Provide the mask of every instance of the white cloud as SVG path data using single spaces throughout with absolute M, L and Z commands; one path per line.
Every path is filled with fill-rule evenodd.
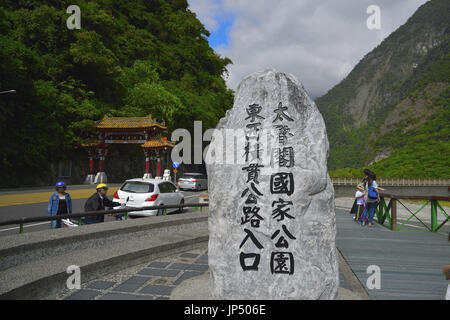
M 217 30 L 220 15 L 233 14 L 234 22 L 230 29 L 228 45 L 215 48 L 216 52 L 231 59 L 235 63 L 229 67 L 230 75 L 226 82 L 230 88 L 235 89 L 241 80 L 250 73 L 269 67 L 294 74 L 304 84 L 310 95 L 314 98 L 324 94 L 346 76 L 362 57 L 379 44 L 382 40 L 406 21 L 425 0 L 339 0 L 260 0 L 256 1 L 244 0 L 222 0 L 218 2 L 211 0 L 190 0 L 190 9 L 198 14 L 199 19 L 212 31 Z M 369 16 L 366 12 L 367 7 L 374 4 L 381 8 L 381 30 L 369 30 L 365 24 Z
M 219 26 L 219 22 L 218 18 L 221 13 L 221 5 L 214 0 L 190 0 L 189 3 L 189 8 L 192 12 L 196 13 L 197 17 L 205 26 L 208 31 L 213 32 L 218 30 Z

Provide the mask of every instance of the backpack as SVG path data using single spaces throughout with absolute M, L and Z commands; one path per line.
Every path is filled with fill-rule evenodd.
M 373 181 L 370 186 L 368 188 L 368 197 L 371 199 L 378 199 L 378 192 L 376 190 L 373 186 Z

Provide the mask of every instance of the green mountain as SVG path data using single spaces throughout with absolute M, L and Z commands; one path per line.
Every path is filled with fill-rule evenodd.
M 361 168 L 368 166 L 381 177 L 450 177 L 450 129 L 449 125 L 450 113 L 450 50 L 449 37 L 450 15 L 450 2 L 445 0 L 431 0 L 420 7 L 412 17 L 361 60 L 347 77 L 323 96 L 315 100 L 324 117 L 330 142 L 330 152 L 329 167 L 331 176 L 361 177 Z
M 222 76 L 231 60 L 220 56 L 209 46 L 208 39 L 209 33 L 188 6 L 187 0 L 80 0 L 75 2 L 81 13 L 81 29 L 69 30 L 66 21 L 70 15 L 65 11 L 74 1 L 62 0 L 1 0 L 0 5 L 0 91 L 12 89 L 17 90 L 17 94 L 0 94 L 0 169 L 1 175 L 0 186 L 17 186 L 54 183 L 57 176 L 56 168 L 59 160 L 81 158 L 82 165 L 87 166 L 83 150 L 75 150 L 78 144 L 95 136 L 94 122 L 106 116 L 141 116 L 152 114 L 153 118 L 166 123 L 170 131 L 178 127 L 191 129 L 194 120 L 202 120 L 204 130 L 215 126 L 218 121 L 233 104 L 233 92 L 227 88 Z M 78 167 L 80 179 L 87 169 Z M 134 153 L 142 157 L 142 151 L 137 149 Z

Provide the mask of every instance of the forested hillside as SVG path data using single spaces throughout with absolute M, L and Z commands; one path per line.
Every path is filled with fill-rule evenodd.
M 423 5 L 406 23 L 393 33 L 371 52 L 367 54 L 346 78 L 316 102 L 325 119 L 331 147 L 329 166 L 332 176 L 361 177 L 361 167 L 368 166 L 380 176 L 389 177 L 450 177 L 449 159 L 450 155 L 450 99 L 449 86 L 450 74 L 449 26 L 450 2 L 443 0 L 432 0 Z
M 65 12 L 72 1 L 52 0 L 1 0 L 0 5 L 0 90 L 16 89 L 17 94 L 0 95 L 0 171 L 2 175 L 0 186 L 35 184 L 37 180 L 48 183 L 55 177 L 47 177 L 50 164 L 71 156 L 79 143 L 95 135 L 94 122 L 105 115 L 116 116 L 142 116 L 150 114 L 159 121 L 165 121 L 170 131 L 178 127 L 191 129 L 194 120 L 202 120 L 204 128 L 212 128 L 233 104 L 233 92 L 228 90 L 222 77 L 230 60 L 217 55 L 208 43 L 209 32 L 189 9 L 187 0 L 139 0 L 133 1 L 119 0 L 75 1 L 81 10 L 81 30 L 68 30 L 66 20 L 71 15 Z

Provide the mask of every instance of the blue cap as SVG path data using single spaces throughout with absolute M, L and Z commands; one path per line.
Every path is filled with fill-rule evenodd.
M 66 184 L 62 181 L 56 183 L 56 188 L 61 187 L 66 187 Z

